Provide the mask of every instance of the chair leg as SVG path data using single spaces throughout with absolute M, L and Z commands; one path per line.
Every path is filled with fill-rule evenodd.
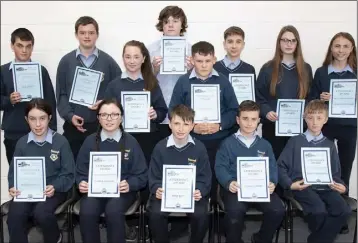
M 295 242 L 293 240 L 293 211 L 291 203 L 290 205 L 289 212 L 290 210 L 289 217 L 289 221 L 290 237 L 290 243 L 291 243 Z
M 357 219 L 356 217 L 355 224 L 355 230 L 354 234 L 353 243 L 356 243 L 357 241 Z
M 221 239 L 220 228 L 220 214 L 218 206 L 217 207 L 217 211 L 216 215 L 217 217 L 216 221 L 217 225 L 217 233 L 218 243 L 221 243 Z
M 289 225 L 289 209 L 287 205 L 287 209 L 285 213 L 284 223 L 285 235 L 285 243 L 288 243 L 289 239 L 288 241 L 289 236 L 288 235 L 289 231 L 288 227 L 289 227 L 288 223 Z
M 208 234 L 208 241 L 209 243 L 213 243 L 212 240 L 212 230 L 213 218 L 211 213 L 208 214 L 209 220 L 209 225 L 208 229 L 209 227 Z

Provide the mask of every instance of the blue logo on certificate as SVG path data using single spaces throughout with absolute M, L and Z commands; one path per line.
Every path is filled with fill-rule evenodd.
M 83 76 L 87 76 L 89 75 L 84 72 L 85 71 L 80 71 L 79 70 L 78 75 Z
M 22 67 L 18 67 L 17 69 L 16 67 L 16 71 L 26 71 L 26 69 Z

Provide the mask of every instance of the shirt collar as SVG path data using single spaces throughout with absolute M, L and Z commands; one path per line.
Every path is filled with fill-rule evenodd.
M 328 69 L 328 74 L 332 73 L 333 72 L 337 73 L 342 72 L 348 71 L 352 73 L 353 73 L 353 71 L 351 67 L 347 64 L 345 68 L 342 70 L 338 70 L 334 68 L 332 64 L 329 64 Z
M 284 64 L 289 67 L 293 67 L 296 63 L 295 61 L 291 62 L 284 62 L 282 59 L 281 63 Z
M 101 140 L 102 142 L 108 139 L 110 140 L 112 139 L 116 141 L 117 142 L 119 142 L 121 138 L 122 134 L 120 130 L 118 128 L 117 131 L 111 136 L 106 132 L 102 129 L 100 134 Z
M 53 132 L 50 128 L 48 130 L 44 141 L 40 141 L 36 140 L 36 136 L 35 135 L 32 131 L 28 134 L 28 138 L 27 143 L 32 142 L 30 141 L 39 142 L 45 142 L 45 141 L 51 144 L 52 144 Z
M 230 60 L 226 54 L 223 60 L 224 63 L 226 67 L 229 67 L 230 64 L 233 64 L 234 66 L 238 66 L 241 62 L 240 58 L 238 58 L 234 61 Z
M 95 48 L 91 54 L 88 56 L 95 55 L 97 58 L 98 56 L 98 50 L 95 46 Z M 84 56 L 81 52 L 80 48 L 78 47 L 76 51 L 76 56 L 77 58 L 79 54 L 80 55 Z
M 243 136 L 239 128 L 238 130 L 235 134 L 235 135 L 237 138 L 242 137 L 246 138 L 247 137 Z M 256 138 L 256 136 L 259 136 L 258 132 L 255 130 L 252 135 L 252 138 Z
M 121 77 L 122 79 L 129 78 L 131 79 L 126 71 L 124 71 L 123 73 L 122 71 Z M 142 74 L 141 72 L 135 80 L 141 79 L 144 80 Z
M 174 146 L 180 148 L 178 147 L 182 147 L 188 144 L 189 143 L 191 143 L 195 145 L 195 143 L 191 135 L 189 133 L 188 137 L 188 140 L 186 144 L 184 145 L 182 145 L 180 146 L 175 143 L 173 136 L 173 134 L 171 134 L 168 139 L 167 143 L 167 147 L 169 147 Z
M 15 60 L 14 60 L 10 63 L 9 70 L 12 70 L 14 62 L 15 63 L 20 63 Z M 31 58 L 28 62 L 23 62 L 24 64 L 32 62 Z
M 199 79 L 200 79 L 195 71 L 195 68 L 193 68 L 189 77 L 189 79 L 191 79 L 195 77 Z M 212 76 L 219 76 L 218 72 L 214 69 L 213 68 L 211 73 L 210 73 L 208 78 L 210 78 Z
M 323 137 L 322 131 L 318 136 L 313 136 L 307 129 L 305 133 L 304 131 L 304 135 L 305 135 L 308 142 L 311 142 L 312 140 L 316 141 L 322 139 Z

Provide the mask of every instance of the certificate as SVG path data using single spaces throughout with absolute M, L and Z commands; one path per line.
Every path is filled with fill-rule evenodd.
M 330 91 L 331 97 L 329 103 L 329 117 L 340 118 L 357 118 L 357 79 L 332 79 L 330 85 Z
M 161 204 L 161 212 L 180 212 L 193 213 L 195 204 L 194 200 L 194 196 L 196 177 L 196 166 L 190 165 L 163 165 L 163 178 L 162 182 L 163 188 L 163 192 Z
M 45 157 L 14 157 L 14 188 L 20 191 L 20 195 L 14 197 L 14 201 L 23 202 L 33 202 L 46 201 L 45 191 L 46 189 L 46 178 Z
M 208 85 L 210 84 L 191 84 L 191 107 L 195 112 L 194 123 L 221 123 L 220 97 L 220 85 L 218 84 Z
M 275 123 L 275 132 L 276 136 L 294 136 L 303 133 L 303 114 L 304 110 L 305 100 L 293 99 L 278 99 L 277 106 L 278 119 Z
M 27 63 L 13 63 L 12 71 L 13 75 L 14 91 L 20 93 L 21 97 L 21 102 L 29 101 L 33 98 L 43 98 L 43 87 L 41 67 L 40 63 L 34 62 L 29 62 Z
M 119 186 L 121 175 L 121 152 L 90 152 L 89 178 L 88 181 L 88 197 L 120 197 Z
M 238 201 L 255 202 L 270 202 L 269 181 L 269 157 L 237 157 L 237 180 L 240 188 L 238 190 Z
M 162 63 L 160 67 L 160 74 L 184 74 L 187 72 L 186 63 L 187 45 L 185 37 L 164 36 L 161 40 L 161 55 L 163 59 Z
M 139 133 L 137 132 L 144 133 L 150 133 L 150 119 L 148 113 L 150 108 L 151 102 L 151 96 L 149 91 L 121 91 L 121 99 L 124 111 L 124 115 L 123 120 L 124 129 L 126 132 Z
M 76 104 L 85 106 L 89 107 L 95 104 L 96 102 L 101 82 L 103 77 L 103 73 L 98 71 L 77 66 L 76 68 L 72 86 L 70 95 L 69 102 Z
M 255 91 L 254 74 L 236 74 L 233 73 L 229 74 L 229 80 L 233 87 L 239 105 L 242 101 L 249 100 L 255 101 Z
M 333 183 L 332 175 L 331 171 L 330 152 L 330 148 L 323 148 L 301 147 L 301 159 L 302 175 L 304 180 L 304 184 L 329 184 Z

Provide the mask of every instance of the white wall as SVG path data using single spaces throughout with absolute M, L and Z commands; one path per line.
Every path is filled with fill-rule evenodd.
M 357 3 L 352 1 L 312 2 L 291 2 L 287 1 L 279 2 L 257 2 L 220 1 L 214 2 L 187 2 L 167 1 L 149 2 L 137 1 L 109 2 L 99 1 L 37 2 L 25 1 L 19 2 L 1 1 L 1 65 L 13 60 L 13 54 L 10 48 L 10 35 L 13 30 L 19 27 L 25 27 L 31 30 L 35 37 L 35 46 L 32 59 L 41 62 L 48 70 L 54 83 L 56 70 L 59 61 L 62 56 L 77 47 L 77 42 L 74 35 L 74 23 L 81 15 L 89 15 L 93 17 L 99 22 L 100 34 L 97 45 L 101 49 L 112 55 L 122 68 L 121 54 L 124 43 L 134 38 L 148 44 L 160 37 L 160 33 L 156 31 L 155 26 L 160 10 L 167 5 L 177 5 L 183 8 L 188 18 L 189 24 L 187 35 L 188 40 L 192 43 L 202 40 L 210 41 L 216 48 L 217 57 L 221 59 L 225 53 L 222 47 L 223 31 L 231 25 L 237 25 L 243 28 L 246 33 L 246 46 L 241 58 L 254 66 L 257 73 L 263 63 L 272 57 L 278 32 L 283 25 L 292 24 L 299 30 L 302 42 L 304 57 L 307 62 L 311 64 L 313 71 L 321 65 L 331 37 L 336 33 L 342 31 L 350 32 L 353 36 L 357 36 Z M 7 200 L 7 182 L 6 178 L 7 166 L 2 133 L 1 136 L 1 202 Z M 356 198 L 357 174 L 357 169 L 353 168 L 351 193 Z M 59 131 L 62 131 L 62 122 L 59 122 Z

